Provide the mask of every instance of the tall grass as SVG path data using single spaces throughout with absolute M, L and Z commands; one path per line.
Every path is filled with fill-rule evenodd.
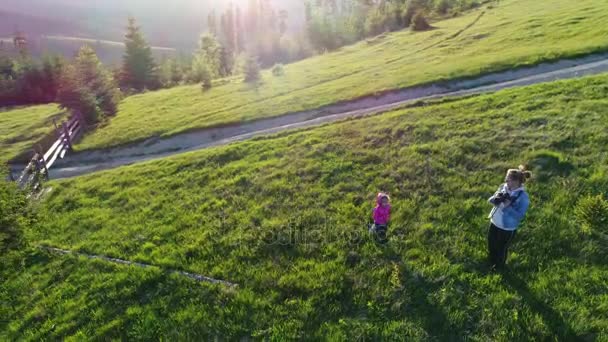
M 474 340 L 600 340 L 608 338 L 608 306 L 605 228 L 592 226 L 602 206 L 585 204 L 585 199 L 608 195 L 608 99 L 608 76 L 553 83 L 409 109 L 220 147 L 48 184 L 54 189 L 39 207 L 45 222 L 27 234 L 31 242 L 181 269 L 239 283 L 239 288 L 231 291 L 163 274 L 160 270 L 147 271 L 80 259 L 35 254 L 19 270 L 10 270 L 0 288 L 5 303 L 0 328 L 7 339 L 116 338 L 220 338 L 317 339 Z M 502 275 L 489 272 L 486 260 L 487 199 L 502 180 L 507 168 L 528 162 L 537 176 L 528 186 L 532 207 L 517 236 L 509 260 L 510 273 Z M 379 246 L 365 233 L 376 191 L 389 191 L 394 205 L 388 247 Z

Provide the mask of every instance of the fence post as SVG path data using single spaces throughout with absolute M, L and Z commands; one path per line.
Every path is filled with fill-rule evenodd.
M 38 145 L 39 153 L 39 159 L 42 163 L 45 173 L 45 177 L 48 181 L 49 177 L 49 171 L 47 167 L 46 161 L 42 150 L 40 145 Z
M 80 127 L 81 125 L 81 131 L 83 135 L 87 126 L 86 121 L 82 112 L 78 111 L 77 114 L 78 119 L 79 123 Z
M 79 111 L 75 112 L 75 113 L 77 120 L 77 125 L 79 128 L 79 132 L 78 137 L 75 136 L 75 138 L 78 138 L 78 139 L 84 135 L 86 126 L 85 125 L 84 119 L 82 113 Z
M 85 123 L 84 120 L 84 114 L 83 116 L 81 112 L 76 112 L 76 116 L 78 117 L 78 121 L 84 128 Z
M 70 139 L 69 131 L 67 126 L 64 121 L 63 125 L 63 129 L 65 142 L 66 142 L 69 150 L 72 150 L 71 137 Z

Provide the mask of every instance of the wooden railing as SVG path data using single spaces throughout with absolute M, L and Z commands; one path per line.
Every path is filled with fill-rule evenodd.
M 41 186 L 43 180 L 48 180 L 49 176 L 49 169 L 56 163 L 58 159 L 63 159 L 68 151 L 72 150 L 72 143 L 84 132 L 85 128 L 84 120 L 81 114 L 75 113 L 68 121 L 61 124 L 61 126 L 56 126 L 57 139 L 45 153 L 40 146 L 34 149 L 34 154 L 30 161 L 17 180 L 19 187 L 23 189 L 27 189 L 34 191 L 38 190 Z

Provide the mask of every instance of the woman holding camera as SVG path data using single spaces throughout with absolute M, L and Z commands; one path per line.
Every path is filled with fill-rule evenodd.
M 517 169 L 509 169 L 506 174 L 505 183 L 500 186 L 498 190 L 488 201 L 495 206 L 489 216 L 491 221 L 488 234 L 488 243 L 490 262 L 493 269 L 502 269 L 506 262 L 508 248 L 514 237 L 520 223 L 523 219 L 529 206 L 529 197 L 523 186 L 526 180 L 531 177 L 531 173 L 526 170 L 524 166 L 521 166 Z

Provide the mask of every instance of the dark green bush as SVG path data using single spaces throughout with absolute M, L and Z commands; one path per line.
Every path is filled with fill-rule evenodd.
M 277 64 L 273 67 L 272 72 L 272 74 L 275 76 L 283 76 L 285 72 L 284 73 L 284 68 L 283 64 Z
M 432 28 L 430 24 L 428 22 L 423 12 L 419 12 L 415 14 L 412 20 L 411 29 L 414 31 L 424 31 L 428 30 Z

